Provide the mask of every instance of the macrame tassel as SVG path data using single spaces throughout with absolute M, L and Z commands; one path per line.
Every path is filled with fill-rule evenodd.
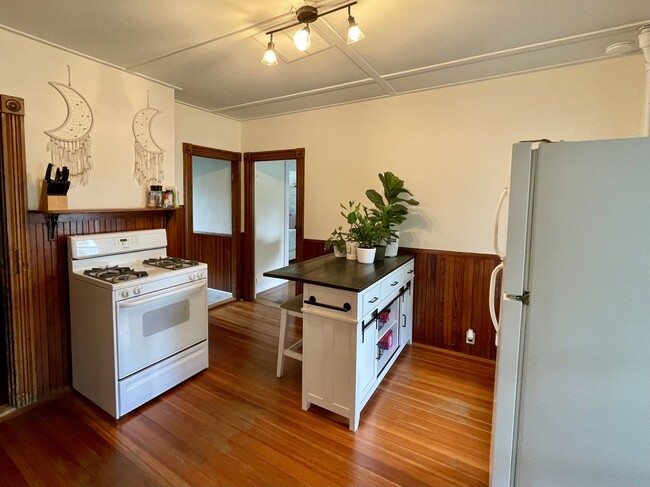
M 135 164 L 133 177 L 140 185 L 144 186 L 152 184 L 160 184 L 164 178 L 163 167 L 163 152 L 151 152 L 143 148 L 141 144 L 136 141 L 134 145 L 135 149 Z
M 70 179 L 73 186 L 79 185 L 83 186 L 87 185 L 89 181 L 90 171 L 93 167 L 93 163 L 90 151 L 91 145 L 90 135 L 87 135 L 77 140 L 61 140 L 51 136 L 47 148 L 51 155 L 51 161 L 54 166 L 61 168 L 66 165 L 70 172 Z

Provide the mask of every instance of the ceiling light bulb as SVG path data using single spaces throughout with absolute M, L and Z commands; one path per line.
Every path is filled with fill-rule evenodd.
M 277 56 L 274 50 L 274 44 L 272 40 L 268 44 L 261 62 L 266 65 L 273 66 L 278 64 L 277 60 Z
M 348 20 L 348 25 L 347 44 L 351 44 L 356 42 L 364 38 L 365 36 L 357 24 L 353 16 L 349 15 Z
M 311 44 L 310 33 L 309 25 L 307 23 L 304 28 L 296 32 L 293 37 L 293 41 L 296 48 L 300 51 L 305 51 L 309 48 Z

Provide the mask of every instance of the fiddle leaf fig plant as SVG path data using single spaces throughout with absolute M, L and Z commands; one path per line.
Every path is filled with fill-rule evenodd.
M 413 194 L 404 187 L 404 181 L 393 173 L 389 171 L 378 174 L 383 188 L 383 195 L 373 189 L 368 189 L 365 194 L 370 201 L 374 204 L 375 208 L 370 209 L 370 214 L 380 222 L 384 229 L 390 232 L 391 236 L 394 236 L 394 227 L 404 222 L 408 213 L 408 206 L 416 206 L 420 203 L 412 198 L 407 198 Z

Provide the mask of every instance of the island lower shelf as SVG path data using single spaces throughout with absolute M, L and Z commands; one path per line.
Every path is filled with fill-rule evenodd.
M 356 431 L 359 426 L 361 411 L 406 346 L 412 342 L 414 261 L 407 256 L 386 275 L 357 291 L 310 283 L 305 284 L 303 294 L 303 350 L 302 407 L 305 411 L 314 404 L 346 417 L 351 431 Z

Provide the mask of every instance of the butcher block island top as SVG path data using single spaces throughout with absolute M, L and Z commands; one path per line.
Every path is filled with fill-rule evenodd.
M 413 255 L 400 255 L 388 258 L 382 261 L 377 261 L 372 264 L 364 264 L 329 254 L 263 273 L 264 276 L 289 280 L 356 292 L 360 292 L 389 274 L 413 258 Z

